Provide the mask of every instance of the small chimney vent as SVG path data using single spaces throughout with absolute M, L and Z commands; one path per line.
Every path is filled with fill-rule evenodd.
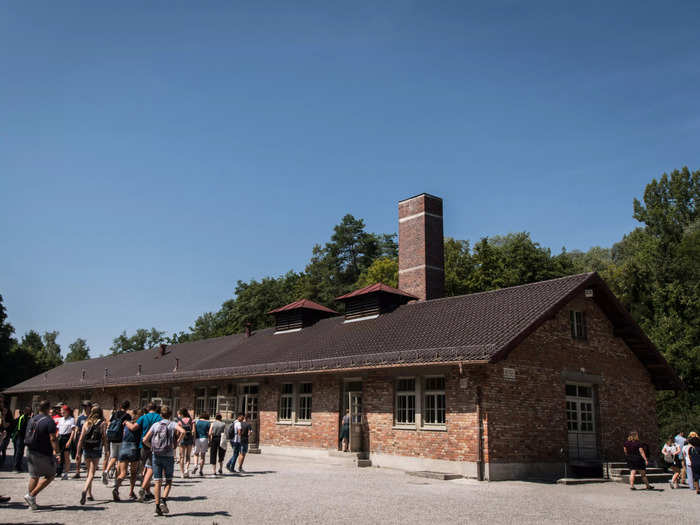
M 175 366 L 173 371 L 176 372 L 178 371 L 179 367 L 179 358 L 176 358 L 175 361 Z
M 275 317 L 275 334 L 283 333 L 296 332 L 314 324 L 318 321 L 325 318 L 337 315 L 337 312 L 331 309 L 307 299 L 303 299 L 267 312 Z
M 107 378 L 109 374 L 109 372 L 108 368 L 105 368 L 104 371 L 104 377 Z
M 159 354 L 160 356 L 164 356 L 166 352 L 167 348 L 167 345 L 163 343 L 159 345 Z
M 83 368 L 81 371 L 81 381 L 85 381 L 86 379 L 86 370 Z
M 142 373 L 142 365 L 140 364 L 138 364 L 137 369 L 137 376 L 140 376 Z

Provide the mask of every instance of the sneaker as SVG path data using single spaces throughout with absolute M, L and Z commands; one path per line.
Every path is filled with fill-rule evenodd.
M 202 469 L 200 469 L 199 474 L 200 477 L 204 477 L 204 475 Z
M 165 498 L 163 498 L 161 499 L 160 508 L 163 514 L 169 514 L 169 509 Z
M 145 496 L 145 500 L 147 501 L 154 500 L 155 498 L 155 496 L 150 492 L 146 492 Z
M 676 488 L 675 487 L 674 484 L 670 481 L 669 480 L 669 485 L 672 490 Z
M 630 490 L 634 491 L 635 489 L 636 491 L 636 487 L 632 486 L 630 486 Z
M 0 503 L 6 503 L 10 501 L 11 499 L 11 497 L 2 496 L 1 498 L 0 496 Z
M 112 491 L 113 500 L 116 501 L 120 501 L 119 492 L 118 493 L 118 488 L 115 487 Z
M 61 480 L 68 480 L 69 478 L 68 479 L 68 475 L 69 474 L 65 473 L 61 476 Z
M 133 492 L 129 494 L 128 498 L 132 501 L 136 501 L 138 499 L 136 495 Z
M 35 497 L 34 497 L 27 493 L 24 497 L 25 502 L 27 503 L 30 509 L 34 511 L 38 510 L 38 506 L 36 503 Z
M 86 501 L 86 491 L 83 491 L 81 492 L 80 505 L 85 505 Z
M 184 478 L 190 478 L 190 474 L 189 471 L 185 471 L 184 476 Z
M 230 464 L 228 463 L 227 462 L 226 467 L 229 472 L 234 472 L 234 471 Z
M 145 500 L 145 491 L 142 487 L 140 490 L 139 488 L 139 494 L 137 499 L 139 503 L 143 503 Z
M 103 471 L 102 474 L 102 482 L 106 487 L 108 484 L 108 473 L 107 471 Z
M 219 475 L 223 475 L 223 472 L 221 468 L 220 468 L 218 472 Z
M 646 488 L 646 490 L 654 490 L 654 486 L 652 485 L 648 485 Z
M 88 501 L 94 501 L 94 497 L 92 495 L 88 495 L 87 498 Z
M 245 473 L 246 471 L 241 468 L 243 467 L 239 467 L 239 468 L 238 472 L 241 473 Z
M 155 517 L 163 516 L 163 513 L 160 506 L 157 503 L 155 506 L 154 518 Z
M 72 477 L 74 479 L 79 479 L 80 477 L 80 472 L 76 472 Z

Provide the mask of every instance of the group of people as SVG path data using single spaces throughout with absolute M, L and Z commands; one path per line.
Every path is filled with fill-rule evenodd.
M 223 463 L 229 443 L 234 453 L 225 467 L 231 472 L 242 472 L 252 427 L 245 414 L 239 413 L 235 421 L 227 427 L 218 413 L 212 421 L 206 412 L 194 420 L 186 409 L 180 409 L 176 416 L 168 406 L 157 406 L 152 403 L 143 409 L 131 410 L 129 401 L 125 401 L 106 420 L 102 408 L 96 404 L 86 404 L 81 415 L 76 419 L 68 406 L 61 406 L 58 418 L 48 401 L 41 401 L 37 413 L 32 418 L 31 409 L 26 408 L 14 424 L 15 432 L 8 431 L 4 426 L 11 414 L 2 409 L 3 438 L 2 449 L 4 461 L 6 435 L 11 434 L 15 448 L 14 468 L 21 472 L 22 458 L 26 447 L 29 478 L 28 493 L 23 497 L 31 510 L 39 509 L 35 497 L 56 478 L 68 479 L 71 469 L 71 455 L 76 459 L 76 470 L 73 478 L 80 478 L 81 457 L 85 464 L 86 479 L 81 491 L 80 505 L 93 500 L 93 483 L 100 459 L 104 456 L 101 481 L 105 485 L 109 485 L 110 472 L 114 473 L 112 500 L 121 501 L 120 490 L 122 484 L 129 484 L 128 499 L 141 502 L 155 500 L 155 517 L 170 513 L 167 500 L 171 491 L 177 453 L 182 478 L 189 478 L 192 451 L 194 447 L 194 468 L 192 475 L 204 476 L 205 460 L 208 451 L 214 476 L 223 474 Z M 0 502 L 6 502 L 10 497 L 0 496 Z M 142 480 L 136 495 L 137 480 Z
M 678 488 L 680 483 L 685 482 L 690 489 L 695 488 L 696 494 L 700 495 L 700 438 L 696 432 L 690 432 L 686 440 L 685 433 L 681 431 L 675 437 L 671 436 L 668 438 L 662 449 L 662 454 L 667 465 L 674 474 L 669 483 L 672 489 Z
M 691 432 L 686 440 L 683 432 L 679 432 L 675 437 L 669 436 L 661 450 L 666 466 L 674 473 L 669 483 L 671 489 L 677 489 L 682 482 L 687 481 L 688 488 L 695 489 L 696 494 L 700 494 L 700 439 L 696 432 Z M 648 444 L 640 442 L 638 431 L 631 431 L 623 447 L 628 469 L 630 470 L 629 483 L 631 490 L 636 490 L 635 483 L 636 474 L 639 474 L 647 489 L 650 490 L 654 488 L 649 482 L 646 471 L 650 460 Z

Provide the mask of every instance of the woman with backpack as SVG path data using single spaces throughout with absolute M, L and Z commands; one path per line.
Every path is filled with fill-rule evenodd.
M 107 442 L 106 428 L 101 407 L 96 405 L 91 408 L 90 414 L 83 427 L 79 441 L 78 448 L 83 451 L 85 462 L 87 469 L 87 478 L 81 495 L 80 504 L 84 506 L 86 499 L 93 501 L 92 488 L 92 484 L 98 464 L 102 454 L 102 449 Z
M 177 421 L 185 431 L 185 435 L 180 442 L 179 447 L 179 460 L 182 478 L 189 478 L 189 472 L 191 461 L 191 457 L 192 447 L 194 443 L 193 432 L 193 422 L 187 409 L 181 408 L 178 412 L 179 416 Z
M 123 425 L 123 434 L 119 454 L 118 473 L 115 479 L 115 484 L 112 493 L 114 501 L 120 501 L 119 492 L 119 488 L 121 484 L 127 477 L 127 473 L 130 472 L 130 490 L 128 498 L 133 501 L 137 499 L 135 492 L 135 487 L 140 469 L 140 460 L 141 456 L 139 447 L 139 443 L 141 439 L 141 433 L 140 429 L 131 430 L 125 425 Z M 127 412 L 124 418 L 124 422 L 135 420 L 143 414 L 138 415 L 134 418 Z

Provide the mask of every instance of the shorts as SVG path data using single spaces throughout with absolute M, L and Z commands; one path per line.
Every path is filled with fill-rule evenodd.
M 208 438 L 199 438 L 195 440 L 194 454 L 197 455 L 205 455 L 207 451 L 208 447 Z
M 642 471 L 646 471 L 647 467 L 643 459 L 640 454 L 639 456 L 626 456 L 627 467 L 631 470 Z
M 83 455 L 85 459 L 100 459 L 102 455 L 102 447 L 100 446 L 99 448 L 95 449 L 83 449 Z
M 212 436 L 210 458 L 210 464 L 214 466 L 217 462 L 217 455 L 219 462 L 223 462 L 226 450 L 220 447 L 221 435 L 217 436 Z
M 240 444 L 240 454 L 244 455 L 248 453 L 249 445 L 248 441 L 241 441 Z
M 44 477 L 48 478 L 56 476 L 56 461 L 54 456 L 49 456 L 29 450 L 27 458 L 28 464 L 28 471 L 31 478 L 37 478 Z
M 152 456 L 151 448 L 146 446 L 147 445 L 142 445 L 144 446 L 140 449 L 141 451 L 141 460 L 144 464 L 145 469 L 146 468 L 152 468 Z
M 340 438 L 341 440 L 345 439 L 349 439 L 349 425 L 342 425 L 341 429 Z
M 60 453 L 63 455 L 67 448 L 66 445 L 71 436 L 71 434 L 66 434 L 62 435 L 58 435 L 58 444 Z
M 158 481 L 164 479 L 170 482 L 173 478 L 174 468 L 174 456 L 165 456 L 153 454 L 152 455 L 153 480 Z
M 194 441 L 191 433 L 189 435 L 185 435 L 182 439 L 179 444 L 181 446 L 192 446 Z
M 121 442 L 109 442 L 110 457 L 117 458 L 119 457 L 120 449 L 120 448 L 122 444 Z
M 119 452 L 118 458 L 120 462 L 134 462 L 139 461 L 141 457 L 140 452 L 138 448 L 138 444 L 133 442 L 122 442 Z

